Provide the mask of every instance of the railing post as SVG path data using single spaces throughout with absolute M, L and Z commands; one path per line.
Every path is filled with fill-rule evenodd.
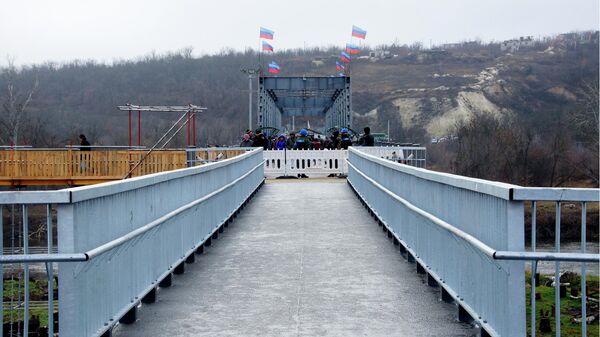
M 48 337 L 54 337 L 54 298 L 53 293 L 54 289 L 53 270 L 53 262 L 47 262 L 46 265 L 47 270 L 48 286 Z M 46 210 L 47 212 L 47 242 L 48 254 L 52 254 L 53 246 L 53 234 L 52 232 L 53 228 L 52 223 L 51 206 L 49 203 Z
M 505 332 L 507 336 L 519 336 L 526 335 L 527 331 L 526 327 L 525 282 L 525 276 L 524 263 L 517 261 L 502 261 L 501 264 L 505 265 L 508 271 L 506 294 L 504 307 L 510 309 L 506 311 L 505 324 Z M 505 247 L 494 247 L 497 249 L 505 249 L 511 251 L 525 251 L 524 238 L 524 202 L 508 200 L 506 207 L 506 221 L 504 224 L 507 233 Z
M 24 305 L 23 336 L 29 336 L 29 264 L 24 262 Z M 29 254 L 28 229 L 28 205 L 22 205 L 23 239 L 23 246 L 24 254 Z
M 78 300 L 85 300 L 77 293 L 78 288 L 74 279 L 76 268 L 80 263 L 66 263 L 59 263 L 58 273 L 60 302 L 59 309 L 59 326 L 61 337 L 72 337 L 78 336 L 79 329 L 77 324 L 83 320 L 71 319 L 78 316 Z M 58 249 L 59 253 L 76 253 L 75 230 L 75 213 L 73 204 L 57 204 L 57 211 L 58 239 Z

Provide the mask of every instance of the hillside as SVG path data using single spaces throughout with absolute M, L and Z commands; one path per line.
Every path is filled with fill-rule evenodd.
M 365 51 L 352 63 L 353 101 L 356 130 L 368 124 L 376 132 L 385 131 L 390 120 L 392 138 L 398 141 L 429 143 L 447 139 L 476 116 L 491 116 L 498 121 L 507 121 L 530 130 L 538 139 L 544 139 L 552 130 L 567 129 L 572 144 L 587 144 L 591 136 L 572 122 L 573 113 L 582 110 L 589 103 L 587 87 L 597 88 L 598 68 L 598 33 L 585 32 L 542 39 L 507 48 L 499 43 L 468 42 L 424 49 L 419 45 L 406 46 L 388 45 Z M 5 106 L 9 100 L 8 83 L 12 83 L 22 95 L 13 101 L 17 106 L 25 100 L 29 89 L 39 82 L 20 124 L 18 143 L 39 146 L 61 146 L 71 141 L 76 142 L 78 133 L 86 133 L 95 144 L 126 144 L 126 115 L 116 110 L 115 106 L 127 103 L 144 104 L 198 104 L 210 108 L 199 120 L 200 145 L 236 143 L 247 122 L 247 78 L 239 70 L 256 62 L 258 56 L 252 51 L 238 52 L 226 50 L 217 55 L 196 57 L 187 49 L 167 55 L 149 55 L 134 61 L 119 61 L 109 65 L 92 62 L 74 62 L 62 65 L 48 64 L 31 66 L 20 69 L 3 69 L 0 78 L 0 100 Z M 296 50 L 277 53 L 273 56 L 283 68 L 281 76 L 308 75 L 335 75 L 334 65 L 338 52 L 335 48 Z M 143 143 L 150 146 L 176 117 L 163 114 L 150 114 L 143 117 Z M 8 109 L 4 109 L 0 118 L 4 129 L 0 135 L 0 142 L 6 145 L 12 142 Z M 449 170 L 459 170 L 440 164 L 447 158 L 432 158 L 433 164 Z M 183 136 L 173 144 L 184 145 Z

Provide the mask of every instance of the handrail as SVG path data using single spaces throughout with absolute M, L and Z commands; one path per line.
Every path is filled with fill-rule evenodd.
M 351 167 L 365 179 L 371 183 L 376 187 L 394 199 L 401 203 L 410 210 L 418 214 L 442 228 L 459 237 L 486 255 L 496 260 L 527 260 L 560 261 L 583 262 L 600 262 L 600 254 L 576 253 L 535 252 L 499 251 L 487 245 L 483 242 L 471 235 L 461 230 L 439 218 L 417 207 L 401 197 L 386 188 L 368 176 L 347 160 L 349 166 Z
M 26 263 L 45 262 L 80 262 L 90 260 L 147 232 L 183 212 L 199 204 L 232 187 L 237 183 L 245 178 L 264 165 L 264 160 L 244 174 L 233 181 L 210 193 L 202 197 L 184 205 L 162 216 L 157 219 L 130 232 L 118 238 L 101 245 L 84 253 L 60 254 L 24 254 L 0 255 L 0 264 L 6 264 L 28 262 Z

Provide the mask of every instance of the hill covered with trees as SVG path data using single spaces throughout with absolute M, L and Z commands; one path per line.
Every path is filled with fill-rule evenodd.
M 598 32 L 581 32 L 534 40 L 528 38 L 500 43 L 474 41 L 423 48 L 421 44 L 407 45 L 393 44 L 367 48 L 352 62 L 353 107 L 357 131 L 368 124 L 374 132 L 385 132 L 390 121 L 392 139 L 399 142 L 416 142 L 428 145 L 430 167 L 462 174 L 529 185 L 562 185 L 575 183 L 598 184 Z M 127 116 L 114 107 L 127 103 L 150 105 L 198 104 L 210 108 L 197 119 L 200 144 L 237 144 L 240 133 L 247 127 L 248 78 L 239 69 L 256 65 L 258 54 L 254 51 L 223 50 L 219 54 L 195 57 L 190 47 L 167 55 L 150 54 L 135 60 L 117 61 L 107 64 L 90 61 L 75 61 L 63 64 L 50 63 L 19 68 L 11 66 L 0 69 L 0 144 L 7 145 L 15 142 L 40 147 L 54 147 L 76 142 L 78 133 L 84 133 L 96 144 L 127 144 Z M 281 76 L 338 76 L 334 66 L 340 50 L 329 47 L 277 52 L 272 56 L 282 67 Z M 150 145 L 177 119 L 175 115 L 152 113 L 143 116 L 143 144 Z M 183 146 L 183 136 L 174 140 L 173 146 Z M 322 121 L 310 120 L 313 127 Z

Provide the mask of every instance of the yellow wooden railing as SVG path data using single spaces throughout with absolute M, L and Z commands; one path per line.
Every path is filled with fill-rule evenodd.
M 148 150 L 104 150 L 82 151 L 74 149 L 66 150 L 8 150 L 0 151 L 0 186 L 57 185 L 85 185 L 123 179 L 127 174 L 145 154 Z M 186 150 L 155 150 L 146 157 L 132 173 L 132 177 L 183 168 L 187 167 Z M 238 150 L 204 151 L 199 151 L 196 156 L 199 159 L 210 161 L 216 160 L 219 153 L 223 153 L 222 158 L 230 158 L 246 151 L 239 149 Z

